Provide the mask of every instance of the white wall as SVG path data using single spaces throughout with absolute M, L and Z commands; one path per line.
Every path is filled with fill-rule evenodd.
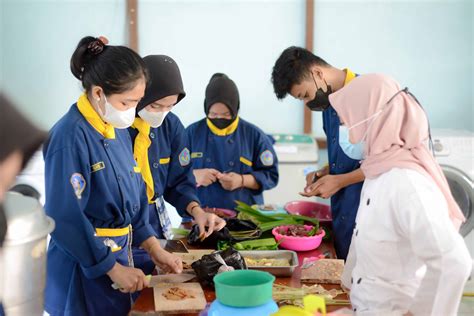
M 348 67 L 361 74 L 377 72 L 389 74 L 398 80 L 401 84 L 410 88 L 428 112 L 432 127 L 464 129 L 474 130 L 474 117 L 473 113 L 474 103 L 474 0 L 412 1 L 389 0 L 381 1 L 316 1 L 315 14 L 315 52 L 332 64 L 340 68 Z M 320 115 L 315 114 L 313 128 L 318 134 L 322 134 Z
M 289 98 L 282 102 L 276 101 L 270 81 L 271 69 L 276 59 L 283 49 L 291 45 L 304 45 L 304 0 L 245 1 L 191 0 L 139 0 L 140 54 L 169 54 L 177 60 L 181 68 L 188 97 L 175 109 L 186 125 L 202 117 L 204 89 L 211 75 L 218 71 L 226 73 L 238 83 L 241 95 L 241 113 L 243 117 L 257 124 L 268 132 L 302 132 L 303 108 L 299 102 Z M 474 32 L 473 28 L 474 10 L 472 0 L 408 1 L 391 0 L 381 1 L 343 1 L 315 0 L 315 52 L 332 64 L 342 68 L 348 66 L 358 73 L 381 72 L 391 74 L 414 92 L 426 107 L 434 127 L 462 128 L 473 130 L 474 79 L 473 70 Z M 36 121 L 48 128 L 64 114 L 81 92 L 80 84 L 69 71 L 69 59 L 79 39 L 86 35 L 106 35 L 113 44 L 125 44 L 125 0 L 0 0 L 0 85 Z M 314 132 L 322 136 L 321 121 L 315 113 Z
M 181 69 L 187 96 L 174 110 L 186 125 L 204 117 L 203 105 L 205 87 L 214 72 L 224 72 L 236 82 L 240 92 L 242 117 L 256 123 L 267 132 L 283 131 L 297 133 L 303 131 L 301 126 L 303 110 L 297 101 L 289 99 L 281 103 L 275 98 L 270 80 L 272 67 L 279 54 L 289 45 L 304 45 L 304 1 L 216 1 L 190 1 L 182 0 L 178 1 L 140 1 L 140 51 L 143 55 L 154 54 L 166 54 L 175 58 Z
M 3 45 L 2 50 L 2 88 L 34 120 L 46 128 L 50 128 L 69 108 L 76 101 L 82 90 L 80 83 L 71 73 L 69 69 L 70 58 L 77 44 L 82 37 L 88 35 L 105 35 L 111 40 L 112 44 L 125 44 L 125 19 L 124 15 L 125 7 L 124 1 L 112 0 L 102 0 L 98 1 L 86 0 L 54 0 L 49 1 L 39 0 L 0 0 L 2 9 L 0 33 L 0 41 Z

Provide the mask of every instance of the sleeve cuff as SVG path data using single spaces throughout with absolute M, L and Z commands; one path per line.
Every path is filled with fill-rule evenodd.
M 113 255 L 111 251 L 108 251 L 107 255 L 104 260 L 93 266 L 87 267 L 81 266 L 81 268 L 86 278 L 90 279 L 94 279 L 104 275 L 109 271 L 110 271 L 115 264 L 116 263 L 116 259 L 114 255 Z
M 199 198 L 196 195 L 193 194 L 189 195 L 181 195 L 178 197 L 174 197 L 169 200 L 165 199 L 169 202 L 174 206 L 181 217 L 191 217 L 191 216 L 186 210 L 188 205 L 192 202 L 198 202 L 196 203 L 200 204 Z
M 152 227 L 149 223 L 142 225 L 138 228 L 134 228 L 133 233 L 133 244 L 139 246 L 147 239 L 150 237 L 155 236 L 156 238 L 156 235 Z
M 253 192 L 262 193 L 266 188 L 265 184 L 266 179 L 265 175 L 261 172 L 257 171 L 256 171 L 249 173 L 252 175 L 253 175 L 260 187 L 258 190 L 252 190 Z

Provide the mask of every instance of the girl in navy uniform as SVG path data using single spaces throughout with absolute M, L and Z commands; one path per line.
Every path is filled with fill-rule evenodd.
M 276 186 L 278 182 L 278 176 L 277 159 L 270 139 L 264 132 L 254 125 L 242 119 L 238 115 L 240 99 L 237 87 L 233 81 L 224 74 L 217 73 L 212 76 L 206 89 L 204 107 L 207 118 L 201 120 L 189 126 L 186 130 L 189 141 L 194 172 L 198 186 L 198 196 L 203 206 L 233 209 L 237 200 L 250 204 L 264 204 L 262 192 Z
M 171 224 L 164 203 L 164 199 L 174 206 L 182 217 L 193 216 L 205 238 L 215 230 L 219 230 L 225 226 L 225 221 L 213 214 L 206 213 L 201 209 L 196 190 L 196 182 L 191 168 L 190 153 L 184 127 L 178 117 L 171 112 L 174 106 L 185 97 L 181 75 L 177 64 L 171 57 L 163 55 L 150 55 L 143 58 L 149 75 L 149 81 L 143 98 L 137 106 L 137 116 L 133 125 L 129 130 L 134 144 L 134 155 L 143 178 L 146 184 L 149 209 L 150 224 L 159 238 L 171 238 Z M 145 273 L 151 273 L 155 266 L 145 251 L 134 251 L 136 267 L 141 267 Z M 209 228 L 205 232 L 205 227 Z
M 51 130 L 49 139 L 44 148 L 46 196 L 45 212 L 56 221 L 56 230 L 52 233 L 48 251 L 45 308 L 50 315 L 125 315 L 129 312 L 133 297 L 129 294 L 140 290 L 149 283 L 141 270 L 133 267 L 132 245 L 138 245 L 145 249 L 156 263 L 166 266 L 178 273 L 183 269 L 180 259 L 162 249 L 148 221 L 148 204 L 146 200 L 145 189 L 139 170 L 133 158 L 131 140 L 127 128 L 133 123 L 136 105 L 143 96 L 146 84 L 146 72 L 142 59 L 130 49 L 120 46 L 108 46 L 105 38 L 84 37 L 79 43 L 71 59 L 71 70 L 74 76 L 82 81 L 85 92 Z M 120 291 L 112 289 L 112 282 L 120 286 Z

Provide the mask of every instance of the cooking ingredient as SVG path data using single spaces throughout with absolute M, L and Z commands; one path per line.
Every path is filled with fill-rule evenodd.
M 263 238 L 265 239 L 260 239 L 243 241 L 232 244 L 231 242 L 223 241 L 218 242 L 218 250 L 224 250 L 230 247 L 232 247 L 237 250 L 274 250 L 278 249 L 279 242 L 278 244 L 274 238 Z
M 170 287 L 166 292 L 162 294 L 167 300 L 172 300 L 177 301 L 186 299 L 195 298 L 190 292 L 186 290 L 179 287 Z
M 288 225 L 292 225 L 303 224 L 308 221 L 311 225 L 315 226 L 317 231 L 319 228 L 319 221 L 315 218 L 293 214 L 285 214 L 287 213 L 276 214 L 268 215 L 270 214 L 265 214 L 254 209 L 250 206 L 240 201 L 236 201 L 237 205 L 236 210 L 240 212 L 237 218 L 242 219 L 246 217 L 255 223 L 259 227 L 262 232 L 270 230 L 277 226 Z
M 189 234 L 190 230 L 181 228 L 172 228 L 172 231 L 173 235 L 178 235 L 186 237 Z
M 303 297 L 309 294 L 315 294 L 320 295 L 324 297 L 327 305 L 350 305 L 350 301 L 345 299 L 334 299 L 339 295 L 345 293 L 341 290 L 336 289 L 326 290 L 322 285 L 316 284 L 310 286 L 304 285 L 300 288 L 296 288 L 288 286 L 274 283 L 273 288 L 273 299 L 280 305 L 294 305 L 298 306 L 303 307 L 302 301 Z
M 304 282 L 318 283 L 341 284 L 341 277 L 344 267 L 344 261 L 339 259 L 319 259 L 314 262 L 311 266 L 305 269 L 302 269 L 301 276 L 301 281 Z
M 290 225 L 283 228 L 283 227 L 278 230 L 278 233 L 282 235 L 288 236 L 299 237 L 308 237 L 316 235 L 317 229 L 315 225 L 311 230 L 307 230 L 304 225 Z M 320 233 L 319 231 L 318 234 Z
M 252 267 L 260 267 L 264 266 L 271 267 L 283 267 L 290 266 L 289 260 L 287 259 L 282 259 L 266 258 L 256 259 L 252 258 L 244 257 L 245 263 L 246 261 L 247 266 Z

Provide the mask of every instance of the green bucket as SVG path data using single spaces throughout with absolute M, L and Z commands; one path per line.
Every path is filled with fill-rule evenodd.
M 262 305 L 272 300 L 272 288 L 275 277 L 269 273 L 256 270 L 235 270 L 221 273 L 214 277 L 216 296 L 219 302 L 225 305 L 236 307 L 252 307 Z

